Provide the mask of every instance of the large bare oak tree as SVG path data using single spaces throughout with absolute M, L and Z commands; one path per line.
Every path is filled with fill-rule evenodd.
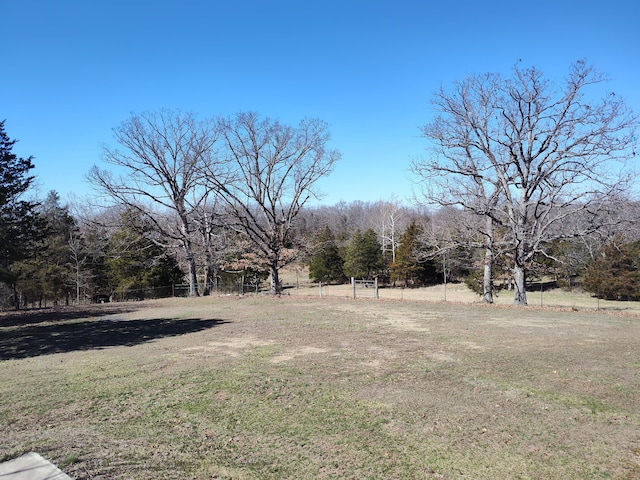
M 216 122 L 212 120 L 199 121 L 194 114 L 164 109 L 160 111 L 133 115 L 112 131 L 119 148 L 103 147 L 103 160 L 117 169 L 118 174 L 94 166 L 89 173 L 89 179 L 98 189 L 117 202 L 137 210 L 149 220 L 161 237 L 178 243 L 188 264 L 189 293 L 192 297 L 198 295 L 197 269 L 194 250 L 195 214 L 211 194 L 203 182 L 202 173 L 205 166 L 209 172 L 215 171 L 213 149 L 217 139 Z
M 209 175 L 212 188 L 220 193 L 231 214 L 231 226 L 245 235 L 261 255 L 268 266 L 271 276 L 271 294 L 278 294 L 281 290 L 279 270 L 293 259 L 290 249 L 292 245 L 294 221 L 301 209 L 309 199 L 317 195 L 316 184 L 319 179 L 332 171 L 334 163 L 340 158 L 340 153 L 328 147 L 329 135 L 327 124 L 319 119 L 304 119 L 296 126 L 290 126 L 269 118 L 262 118 L 254 112 L 241 112 L 231 118 L 221 121 L 221 138 L 225 145 L 219 152 L 230 175 L 223 180 L 219 175 Z
M 602 93 L 606 77 L 582 60 L 571 66 L 563 84 L 558 86 L 548 81 L 538 69 L 515 66 L 511 77 L 496 74 L 472 75 L 455 84 L 451 91 L 441 89 L 432 100 L 438 115 L 421 130 L 433 147 L 432 156 L 413 163 L 413 171 L 425 185 L 428 198 L 442 205 L 457 205 L 486 217 L 487 262 L 491 261 L 490 242 L 495 224 L 506 230 L 510 246 L 509 252 L 515 284 L 514 305 L 526 305 L 526 275 L 537 255 L 550 255 L 545 248 L 551 240 L 583 234 L 599 225 L 566 221 L 578 213 L 596 219 L 599 209 L 629 186 L 631 174 L 623 163 L 634 155 L 634 129 L 638 120 L 614 91 Z

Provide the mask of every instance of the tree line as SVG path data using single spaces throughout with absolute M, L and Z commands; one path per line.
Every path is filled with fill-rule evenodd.
M 470 235 L 468 213 L 458 209 L 428 210 L 391 201 L 355 202 L 305 208 L 296 219 L 291 247 L 292 262 L 308 267 L 310 282 L 345 283 L 351 277 L 377 279 L 390 287 L 411 288 L 450 282 L 464 282 L 481 296 L 484 253 L 481 240 Z M 31 252 L 11 264 L 11 278 L 3 278 L 12 289 L 5 288 L 5 309 L 16 305 L 8 301 L 16 294 L 21 306 L 62 304 L 172 296 L 172 286 L 185 282 L 188 263 L 180 249 L 169 250 L 160 245 L 152 228 L 137 211 L 123 207 L 94 213 L 82 211 L 79 205 L 63 205 L 54 191 L 35 207 L 41 235 L 30 247 Z M 581 287 L 602 298 L 635 300 L 640 298 L 640 277 L 637 266 L 639 258 L 637 223 L 639 205 L 629 202 L 626 206 L 629 222 L 593 235 L 555 242 L 550 248 L 558 262 L 542 256 L 531 269 L 531 280 L 568 288 Z M 194 242 L 193 249 L 202 294 L 218 291 L 239 291 L 239 284 L 265 281 L 269 275 L 269 265 L 244 237 L 226 229 L 217 229 L 216 256 L 213 262 L 204 242 Z M 495 290 L 511 289 L 509 257 L 498 253 L 494 261 Z
M 376 277 L 392 285 L 417 286 L 450 279 L 464 280 L 490 303 L 497 288 L 512 288 L 516 305 L 525 305 L 528 280 L 547 278 L 569 285 L 581 278 L 584 287 L 605 298 L 636 298 L 634 256 L 637 251 L 637 204 L 633 201 L 635 137 L 637 118 L 613 92 L 601 93 L 606 78 L 584 62 L 575 62 L 563 84 L 549 82 L 538 69 L 515 66 L 511 76 L 472 75 L 433 96 L 436 117 L 422 128 L 429 152 L 410 166 L 420 190 L 411 206 L 394 200 L 311 207 L 309 199 L 320 199 L 316 181 L 330 173 L 342 154 L 329 146 L 330 136 L 326 122 L 307 118 L 292 126 L 248 111 L 231 116 L 201 119 L 194 113 L 168 109 L 133 115 L 113 130 L 114 144 L 103 147 L 103 161 L 109 168 L 93 167 L 87 176 L 106 203 L 84 211 L 62 204 L 54 191 L 41 201 L 25 199 L 31 183 L 32 158 L 20 159 L 11 152 L 14 144 L 0 123 L 2 245 L 0 275 L 14 306 L 36 301 L 84 301 L 120 291 L 149 290 L 187 280 L 190 296 L 205 294 L 233 275 L 256 282 L 269 278 L 271 294 L 281 294 L 280 269 L 292 263 L 307 263 L 313 281 L 338 282 L 350 277 Z M 629 271 L 615 275 L 624 282 L 607 282 L 606 273 L 614 264 Z

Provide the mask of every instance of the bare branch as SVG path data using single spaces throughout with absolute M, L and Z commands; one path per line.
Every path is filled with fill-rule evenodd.
M 637 118 L 617 95 L 608 95 L 597 101 L 592 101 L 589 89 L 600 85 L 607 79 L 590 65 L 580 61 L 572 65 L 563 88 L 557 89 L 536 69 L 515 67 L 511 78 L 493 74 L 471 76 L 456 84 L 451 92 L 440 90 L 432 100 L 440 115 L 423 128 L 423 133 L 432 143 L 431 157 L 413 163 L 412 172 L 427 185 L 425 192 L 428 201 L 441 205 L 458 205 L 477 214 L 489 217 L 497 224 L 507 228 L 512 242 L 515 275 L 520 278 L 514 303 L 526 305 L 525 276 L 527 265 L 537 254 L 550 255 L 543 249 L 552 239 L 580 234 L 577 230 L 559 233 L 555 226 L 582 212 L 596 213 L 608 199 L 624 195 L 632 183 L 633 172 L 626 168 L 625 162 L 634 155 Z

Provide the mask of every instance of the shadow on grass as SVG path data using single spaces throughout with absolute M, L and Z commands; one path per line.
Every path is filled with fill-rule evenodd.
M 82 319 L 100 317 L 131 312 L 140 308 L 132 303 L 124 303 L 122 304 L 98 304 L 86 305 L 75 307 L 57 307 L 20 310 L 14 311 L 0 312 L 0 328 L 5 327 L 9 327 L 22 326 L 47 322 L 62 322 L 77 319 Z
M 62 353 L 81 350 L 98 349 L 117 346 L 132 346 L 158 339 L 202 331 L 227 322 L 219 320 L 161 318 L 159 319 L 129 320 L 100 319 L 41 325 L 36 323 L 0 331 L 0 360 L 18 359 L 56 353 Z

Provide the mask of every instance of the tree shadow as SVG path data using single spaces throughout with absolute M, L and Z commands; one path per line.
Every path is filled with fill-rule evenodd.
M 542 291 L 545 292 L 559 288 L 557 287 L 557 281 L 553 280 L 554 281 L 542 281 L 532 282 L 527 285 L 527 291 L 533 293 Z
M 139 307 L 135 309 L 132 303 L 126 304 L 111 304 L 107 305 L 101 304 L 86 305 L 75 307 L 54 307 L 20 310 L 14 311 L 0 312 L 0 328 L 22 326 L 47 322 L 60 322 L 93 317 L 102 317 L 110 315 L 127 313 L 139 310 Z
M 19 359 L 44 355 L 119 346 L 132 346 L 163 338 L 198 332 L 228 322 L 214 319 L 205 320 L 196 318 L 188 319 L 163 318 L 153 319 L 124 320 L 110 318 L 47 324 L 30 324 L 0 331 L 0 360 Z

